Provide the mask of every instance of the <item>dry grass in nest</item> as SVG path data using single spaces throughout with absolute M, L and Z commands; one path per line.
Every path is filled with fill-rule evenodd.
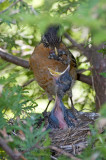
M 53 129 L 49 134 L 49 135 L 51 139 L 52 143 L 51 145 L 55 146 L 60 149 L 61 149 L 66 152 L 69 153 L 71 153 L 73 155 L 80 154 L 83 150 L 83 149 L 87 147 L 88 143 L 87 144 L 87 139 L 88 135 L 91 135 L 90 128 L 89 129 L 89 124 L 94 124 L 95 120 L 99 117 L 99 114 L 95 113 L 90 113 L 78 112 L 77 111 L 76 116 L 78 120 L 78 121 L 77 125 L 73 128 L 68 128 L 67 130 L 57 129 Z M 59 153 L 58 151 L 54 153 L 56 157 L 60 155 L 62 153 Z

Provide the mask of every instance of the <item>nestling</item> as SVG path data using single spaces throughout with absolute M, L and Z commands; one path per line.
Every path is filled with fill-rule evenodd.
M 74 127 L 75 126 L 74 122 L 76 119 L 76 118 L 73 114 L 73 113 L 69 112 L 71 111 L 67 109 L 64 105 L 62 101 L 62 99 L 63 97 L 70 88 L 72 84 L 72 79 L 69 73 L 70 68 L 69 64 L 65 71 L 60 74 L 61 73 L 55 72 L 52 70 L 51 69 L 49 70 L 51 75 L 53 76 L 55 85 L 56 85 L 56 95 L 55 104 L 49 116 L 48 121 L 49 123 L 47 129 L 51 128 L 55 128 L 66 129 L 70 127 Z

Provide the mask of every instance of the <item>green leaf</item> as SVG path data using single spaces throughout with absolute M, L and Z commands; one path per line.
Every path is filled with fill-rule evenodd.
M 102 75 L 105 79 L 106 77 L 106 72 L 101 72 L 100 75 Z

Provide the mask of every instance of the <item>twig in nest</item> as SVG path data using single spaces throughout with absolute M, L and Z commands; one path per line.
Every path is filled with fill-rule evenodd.
M 78 116 L 81 116 L 86 117 L 91 120 L 94 120 L 100 117 L 100 114 L 99 113 L 89 112 L 78 112 Z
M 36 144 L 34 145 L 30 148 L 22 152 L 23 153 L 28 152 L 34 149 L 34 148 L 41 149 L 41 150 L 48 149 L 48 148 L 60 153 L 70 158 L 73 158 L 73 160 L 82 160 L 78 158 L 77 158 L 71 154 L 67 152 L 62 149 L 59 148 L 55 146 L 51 146 L 51 145 L 46 147 L 42 147 Z
M 51 156 L 51 159 L 56 160 L 57 160 L 57 158 L 53 156 Z
M 60 148 L 67 150 L 72 150 L 74 144 L 75 147 L 81 146 L 79 145 L 82 144 L 80 145 L 84 144 L 82 145 L 87 146 L 87 142 L 79 142 L 79 143 L 68 145 L 60 146 Z
M 80 159 L 75 157 L 71 154 L 57 147 L 53 146 L 49 146 L 47 147 L 58 152 L 70 158 L 73 158 L 73 160 L 80 160 Z

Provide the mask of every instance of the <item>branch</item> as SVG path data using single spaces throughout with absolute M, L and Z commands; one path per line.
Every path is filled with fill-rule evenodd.
M 36 144 L 34 145 L 28 149 L 22 152 L 23 153 L 25 153 L 31 151 L 36 148 L 42 150 L 48 149 L 48 148 L 62 154 L 68 157 L 73 159 L 74 160 L 82 160 L 74 156 L 70 153 L 67 152 L 62 149 L 58 148 L 59 147 L 53 146 L 51 145 L 46 147 L 42 147 Z
M 10 156 L 12 160 L 18 160 L 22 159 L 23 160 L 28 160 L 22 156 L 21 153 L 17 152 L 19 153 L 14 153 L 11 148 L 7 145 L 4 139 L 0 137 L 0 145 L 6 153 Z
M 55 146 L 49 146 L 47 147 L 58 152 L 68 157 L 73 159 L 74 160 L 82 160 L 74 156 L 70 153 L 67 152 L 62 149 L 59 148 Z
M 0 57 L 5 60 L 14 64 L 17 64 L 15 65 L 21 66 L 25 68 L 30 68 L 29 63 L 27 60 L 24 60 L 15 56 L 12 55 L 5 52 L 1 49 L 0 50 Z M 92 85 L 92 80 L 90 76 L 86 76 L 82 74 L 78 73 L 77 72 L 78 77 L 77 75 L 77 80 L 81 81 L 90 85 Z M 27 82 L 29 83 L 33 81 L 32 79 L 31 81 Z
M 63 35 L 71 42 L 73 46 L 77 47 L 79 50 L 84 51 L 83 47 L 74 40 L 66 33 Z
M 81 81 L 82 82 L 86 83 L 90 85 L 92 85 L 92 80 L 90 76 L 82 75 L 84 74 L 77 73 L 77 80 Z
M 34 78 L 32 79 L 31 79 L 23 84 L 22 87 L 25 87 L 31 83 L 36 79 Z
M 13 3 L 8 7 L 4 10 L 0 12 L 0 14 L 4 13 L 5 12 L 15 5 L 20 1 L 22 0 L 18 0 Z
M 0 57 L 5 60 L 14 64 L 21 66 L 25 68 L 29 68 L 29 62 L 20 58 L 17 57 L 5 52 L 1 49 L 0 50 Z
M 82 74 L 77 72 L 77 80 L 81 81 L 90 85 L 92 85 L 92 80 L 90 76 L 86 76 Z M 64 35 L 72 44 L 74 47 L 77 47 L 81 51 L 84 53 L 85 52 L 84 48 L 74 40 L 66 33 Z M 86 50 L 86 52 L 89 52 Z M 88 49 L 88 48 L 87 49 Z

